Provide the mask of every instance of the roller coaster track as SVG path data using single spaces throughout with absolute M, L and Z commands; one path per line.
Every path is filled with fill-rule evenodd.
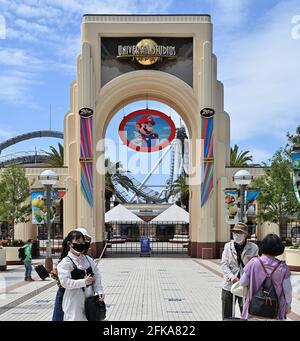
M 0 168 L 2 168 L 15 164 L 19 165 L 21 164 L 23 165 L 47 163 L 48 159 L 49 161 L 49 156 L 43 152 L 38 152 L 34 151 L 32 152 L 19 152 L 0 157 Z
M 141 183 L 136 179 L 128 172 L 123 172 L 131 181 L 133 185 L 129 185 L 130 190 L 137 196 L 144 199 L 148 203 L 152 202 L 157 203 L 167 202 L 171 195 L 174 180 L 175 148 L 172 143 L 171 149 L 170 175 L 166 183 L 165 189 L 163 189 L 160 193 L 153 190 L 144 184 L 146 182 Z M 113 184 L 115 188 L 115 194 L 118 199 L 123 203 L 127 203 L 132 202 L 132 198 L 133 198 L 127 190 L 119 184 L 117 175 L 113 175 L 111 179 Z M 188 138 L 184 127 L 180 127 L 182 128 L 177 128 L 176 138 L 181 140 L 183 144 L 184 139 Z M 145 177 L 148 178 L 149 176 Z
M 133 184 L 128 186 L 131 191 L 137 194 L 137 196 L 142 198 L 148 203 L 153 202 L 158 203 L 165 202 L 166 198 L 160 196 L 162 195 L 158 192 L 153 190 L 146 186 L 141 186 L 141 182 L 140 182 L 136 179 L 128 172 L 124 172 L 124 176 L 125 174 Z M 120 201 L 124 203 L 129 202 L 130 200 L 130 196 L 127 190 L 118 183 L 118 177 L 113 175 L 112 178 L 112 182 L 115 188 L 115 194 Z
M 50 137 L 62 139 L 64 138 L 64 134 L 62 132 L 49 130 L 44 130 L 40 131 L 37 131 L 31 132 L 17 136 L 13 138 L 11 138 L 1 143 L 0 144 L 0 155 L 2 151 L 3 150 L 13 145 L 23 141 L 35 138 L 48 137 Z

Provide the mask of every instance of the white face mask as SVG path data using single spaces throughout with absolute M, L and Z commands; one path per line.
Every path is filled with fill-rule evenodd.
M 245 239 L 245 235 L 243 234 L 233 233 L 233 239 L 236 243 L 241 244 L 242 244 Z

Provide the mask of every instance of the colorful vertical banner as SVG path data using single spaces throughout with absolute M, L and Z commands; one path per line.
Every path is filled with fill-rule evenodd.
M 45 222 L 47 214 L 46 197 L 44 191 L 32 191 L 31 195 L 32 205 L 32 224 L 45 224 Z M 53 191 L 51 201 L 52 199 L 51 209 L 50 214 L 51 214 L 50 218 L 52 222 L 60 222 L 60 213 L 61 197 L 58 191 Z
M 201 196 L 201 207 L 203 207 L 207 201 L 212 190 L 214 180 L 213 176 L 214 168 L 214 161 L 213 138 L 213 126 L 214 122 L 213 117 L 215 113 L 213 109 L 207 108 L 203 108 L 200 113 L 201 117 L 201 137 L 204 142 L 204 147 L 202 163 Z
M 248 218 L 251 217 L 256 217 L 257 209 L 257 199 L 260 194 L 260 190 L 258 189 L 248 189 L 245 194 L 246 200 L 246 214 Z
M 229 224 L 235 224 L 241 219 L 240 214 L 241 216 L 240 203 L 240 193 L 238 189 L 224 189 L 225 197 L 225 221 Z M 245 191 L 245 214 L 244 218 L 255 218 L 257 209 L 257 199 L 260 193 L 260 189 L 249 189 Z
M 224 189 L 225 197 L 225 221 L 229 224 L 236 224 L 238 221 L 239 200 L 239 191 L 236 189 L 226 189 L 225 191 Z
M 93 128 L 93 110 L 89 108 L 83 108 L 79 111 L 80 119 L 80 136 L 81 140 L 80 151 L 81 177 L 81 190 L 90 207 L 93 208 L 93 136 L 92 132 Z

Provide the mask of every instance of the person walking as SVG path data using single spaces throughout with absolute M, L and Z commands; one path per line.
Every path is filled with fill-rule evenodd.
M 104 294 L 101 282 L 101 276 L 96 264 L 91 257 L 84 255 L 85 249 L 86 248 L 84 235 L 78 231 L 71 231 L 66 238 L 66 242 L 64 246 L 61 262 L 57 265 L 58 278 L 65 291 L 63 295 L 62 306 L 64 317 L 64 321 L 87 321 L 85 313 L 85 299 L 94 295 L 99 296 L 99 300 L 104 301 Z
M 25 258 L 23 261 L 25 268 L 25 281 L 33 281 L 35 280 L 31 277 L 32 267 L 32 260 L 31 249 L 33 242 L 32 238 L 31 240 L 30 238 L 23 247 L 24 248 Z
M 244 269 L 244 272 L 240 280 L 241 285 L 248 288 L 248 291 L 243 308 L 242 319 L 247 320 L 271 320 L 273 318 L 267 318 L 251 315 L 249 312 L 249 308 L 252 299 L 257 293 L 264 282 L 264 288 L 271 289 L 271 285 L 275 290 L 278 302 L 278 311 L 277 315 L 273 320 L 285 320 L 287 318 L 287 314 L 291 312 L 292 293 L 291 274 L 286 263 L 275 258 L 284 252 L 284 246 L 280 238 L 275 234 L 268 234 L 261 242 L 259 248 L 261 256 L 251 259 Z
M 258 249 L 257 245 L 247 240 L 248 234 L 248 228 L 245 223 L 239 222 L 234 227 L 232 230 L 233 240 L 225 244 L 221 262 L 221 269 L 224 275 L 221 298 L 222 302 L 222 320 L 233 317 L 233 295 L 231 292 L 232 285 L 237 282 L 243 273 L 243 269 L 247 262 L 253 257 L 258 255 Z M 242 314 L 243 298 L 238 297 L 239 308 Z
M 65 290 L 61 284 L 58 277 L 57 267 L 54 267 L 53 271 L 51 273 L 51 277 L 57 281 L 58 290 L 57 291 L 54 306 L 53 312 L 52 321 L 63 321 L 64 319 L 64 314 L 62 306 L 63 298 Z M 73 231 L 77 231 L 81 232 L 84 236 L 85 240 L 85 247 L 84 254 L 87 254 L 89 250 L 92 237 L 90 236 L 85 228 L 80 227 L 78 228 Z M 68 244 L 68 238 L 65 238 L 62 245 L 63 246 L 63 250 L 68 250 L 67 242 Z M 63 251 L 60 258 L 58 264 L 66 255 Z

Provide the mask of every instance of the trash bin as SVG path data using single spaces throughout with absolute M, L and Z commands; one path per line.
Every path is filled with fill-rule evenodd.
M 146 237 L 141 237 L 140 242 L 141 249 L 140 250 L 140 256 L 149 256 L 151 255 L 150 242 L 150 238 Z

